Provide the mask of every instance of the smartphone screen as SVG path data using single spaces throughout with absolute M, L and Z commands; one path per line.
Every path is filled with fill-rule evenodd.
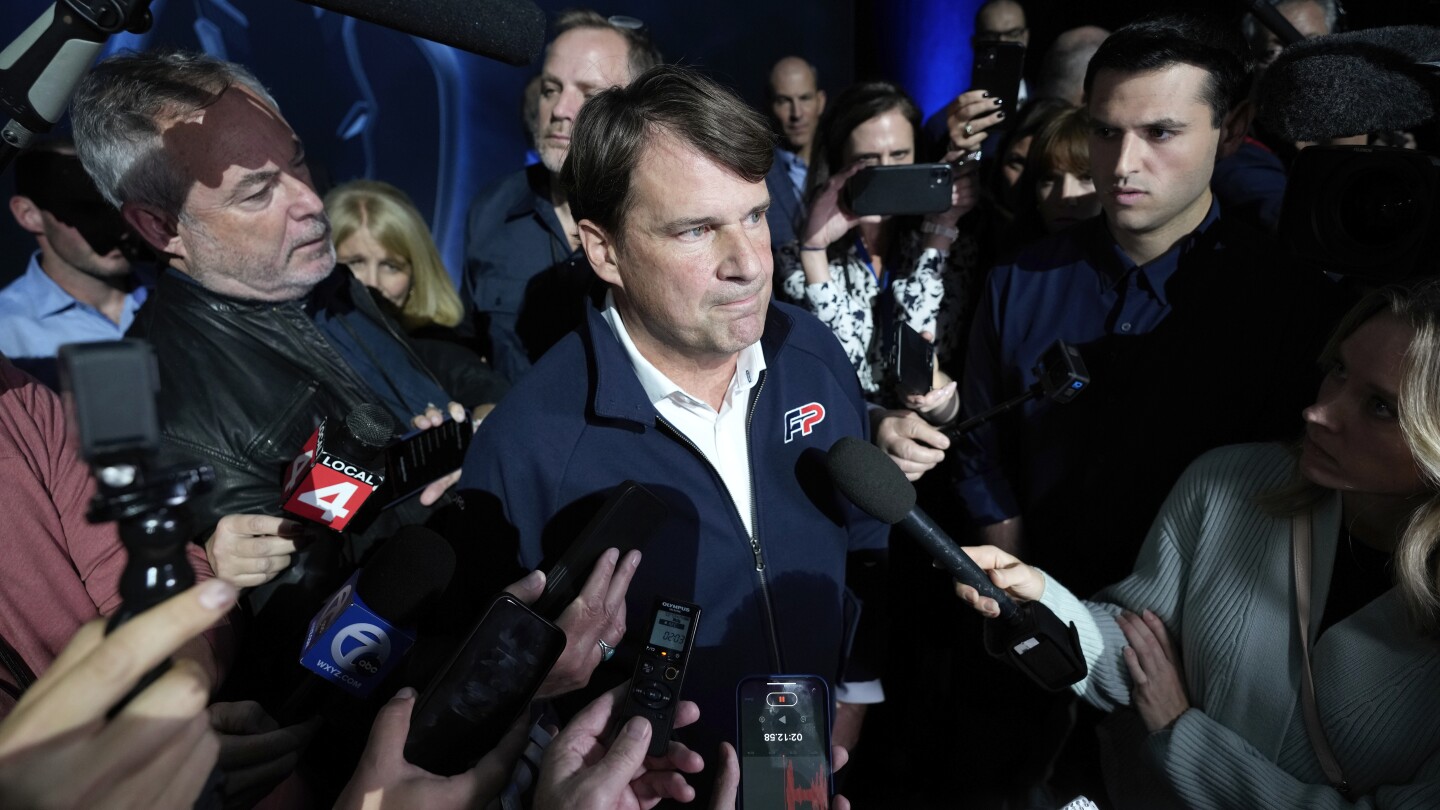
M 748 810 L 828 810 L 831 792 L 829 693 L 825 681 L 817 676 L 758 676 L 744 679 L 737 690 L 737 715 L 739 726 L 742 806 Z
M 390 496 L 385 507 L 393 506 L 417 493 L 430 483 L 461 467 L 473 435 L 473 428 L 468 420 L 457 421 L 447 418 L 445 422 L 434 428 L 411 431 L 385 450 L 386 478 L 384 483 Z
M 405 759 L 433 773 L 449 776 L 469 768 L 498 743 L 523 711 L 565 647 L 565 633 L 507 593 L 497 597 L 447 666 L 433 679 L 413 711 L 404 752 Z

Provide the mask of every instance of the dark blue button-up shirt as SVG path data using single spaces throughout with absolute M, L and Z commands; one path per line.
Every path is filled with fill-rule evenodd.
M 466 262 L 461 291 L 462 301 L 477 314 L 476 332 L 489 338 L 489 358 L 494 369 L 513 383 L 552 345 L 581 321 L 586 292 L 593 274 L 581 250 L 572 251 L 548 195 L 548 170 L 538 164 L 506 176 L 478 194 L 470 210 L 466 238 Z
M 1233 442 L 1295 437 L 1301 427 L 1300 410 L 1313 400 L 1318 379 L 1313 362 L 1344 302 L 1322 274 L 1291 268 L 1266 237 L 1222 220 L 1214 204 L 1201 225 L 1167 253 L 1140 267 L 1128 258 L 1110 235 L 1102 215 L 1029 247 L 1013 263 L 993 269 L 976 315 L 961 390 L 964 414 L 977 414 L 1028 389 L 1037 379 L 1033 370 L 1041 355 L 1059 338 L 1078 349 L 1089 368 L 1092 386 L 1067 405 L 1035 400 L 964 437 L 950 452 L 954 484 L 974 525 L 986 525 L 1023 514 L 1027 561 L 1049 568 L 1082 594 L 1127 574 L 1151 519 L 1185 465 L 1206 449 Z

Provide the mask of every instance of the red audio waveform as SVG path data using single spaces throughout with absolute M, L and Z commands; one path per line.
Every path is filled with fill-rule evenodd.
M 795 781 L 794 761 L 786 760 L 784 806 L 785 810 L 802 810 L 802 805 L 812 810 L 828 810 L 828 781 L 821 769 L 817 768 L 806 787 L 797 787 Z

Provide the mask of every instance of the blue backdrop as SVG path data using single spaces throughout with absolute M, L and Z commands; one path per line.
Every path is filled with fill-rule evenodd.
M 288 120 L 305 141 L 319 184 L 327 186 L 360 176 L 386 180 L 406 189 L 429 219 L 452 275 L 461 269 L 465 212 L 476 190 L 493 178 L 522 166 L 529 143 L 520 117 L 523 87 L 539 66 L 514 67 L 314 8 L 294 0 L 152 0 L 156 25 L 146 35 L 113 37 L 105 52 L 163 45 L 196 48 L 248 65 L 272 91 Z M 854 4 L 813 0 L 779 4 L 762 0 L 734 0 L 709 11 L 661 0 L 629 0 L 612 5 L 595 5 L 603 13 L 627 14 L 644 20 L 667 60 L 698 66 L 737 89 L 754 104 L 764 104 L 764 83 L 771 63 L 789 53 L 801 53 L 819 64 L 826 87 L 837 93 L 853 76 Z M 0 14 L 0 45 L 7 44 L 51 5 L 48 0 L 6 0 Z M 0 280 L 19 274 L 34 244 L 8 217 L 3 217 Z M 543 0 L 538 4 L 551 14 L 577 3 Z M 8 200 L 9 186 L 0 182 L 0 191 Z
M 274 93 L 288 119 L 305 140 L 319 183 L 329 185 L 362 176 L 390 181 L 409 192 L 430 221 L 452 274 L 461 270 L 465 210 L 478 187 L 523 164 L 528 145 L 520 112 L 522 90 L 538 66 L 513 67 L 321 10 L 294 0 L 151 0 L 157 23 L 148 35 L 113 39 L 107 50 L 162 45 L 197 48 L 248 64 Z M 981 0 L 738 0 L 708 4 L 650 0 L 618 0 L 613 5 L 595 4 L 602 13 L 627 14 L 644 20 L 668 60 L 701 67 L 763 109 L 769 65 L 791 52 L 807 57 L 819 66 L 822 86 L 832 97 L 857 78 L 889 78 L 909 89 L 927 116 L 969 85 L 972 20 Z M 1114 28 L 1149 10 L 1187 8 L 1239 19 L 1241 3 L 1210 0 L 1024 0 L 1032 33 L 1028 71 L 1034 71 L 1045 48 L 1060 31 L 1084 23 Z M 1398 0 L 1351 9 L 1354 26 L 1434 21 L 1434 0 Z M 0 216 L 0 284 L 21 272 L 34 241 L 7 217 Z M 8 43 L 50 6 L 50 0 L 4 0 L 0 12 L 0 47 Z M 537 0 L 552 15 L 576 0 Z M 0 179 L 0 200 L 11 195 L 8 175 Z

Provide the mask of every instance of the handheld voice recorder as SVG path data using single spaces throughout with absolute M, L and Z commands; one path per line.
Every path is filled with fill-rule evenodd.
M 616 726 L 617 730 L 633 716 L 643 716 L 651 723 L 652 731 L 648 752 L 649 756 L 663 756 L 667 751 L 675 710 L 698 628 L 701 609 L 698 605 L 671 599 L 657 598 L 651 616 L 646 644 L 637 661 L 629 692 Z

